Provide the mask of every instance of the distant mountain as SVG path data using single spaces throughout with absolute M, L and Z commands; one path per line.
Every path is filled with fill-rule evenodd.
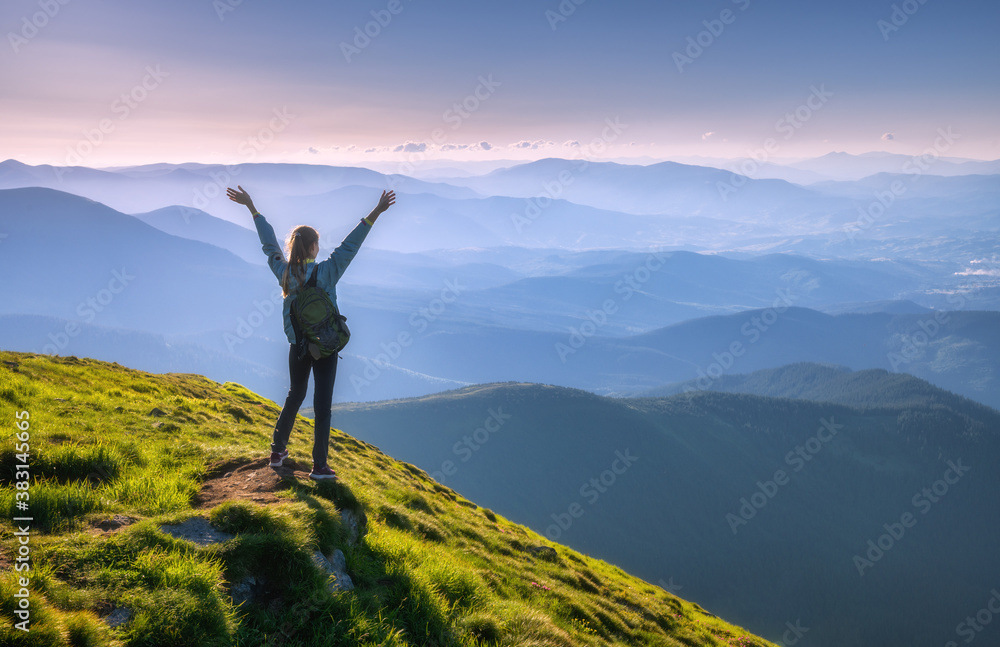
M 850 181 L 881 173 L 910 173 L 918 171 L 931 175 L 949 176 L 1000 173 L 1000 160 L 985 161 L 943 157 L 928 161 L 916 160 L 914 156 L 882 152 L 873 152 L 860 155 L 854 155 L 843 152 L 832 152 L 820 157 L 787 165 L 792 168 L 817 173 L 837 180 Z
M 364 168 L 295 164 L 265 164 L 253 163 L 233 165 L 161 164 L 105 170 L 77 167 L 29 166 L 12 159 L 0 163 L 0 188 L 44 187 L 70 192 L 95 200 L 126 213 L 146 212 L 173 205 L 195 208 L 225 219 L 245 216 L 226 198 L 225 187 L 241 184 L 254 195 L 257 206 L 265 211 L 272 205 L 270 197 L 284 195 L 293 196 L 317 194 L 349 186 L 364 186 L 373 190 L 371 201 L 373 206 L 381 190 L 394 188 L 402 192 L 435 193 L 455 199 L 475 197 L 475 193 L 469 189 L 418 180 L 397 174 L 383 174 Z
M 808 644 L 929 647 L 943 644 L 954 632 L 955 622 L 987 599 L 999 564 L 1000 517 L 983 512 L 997 508 L 1000 479 L 992 468 L 1000 458 L 1000 413 L 938 390 L 919 380 L 869 372 L 845 382 L 843 370 L 790 366 L 785 392 L 794 385 L 793 375 L 808 381 L 802 393 L 827 391 L 865 400 L 864 406 L 709 392 L 664 398 L 619 400 L 547 385 L 512 383 L 479 385 L 421 398 L 334 407 L 333 424 L 428 472 L 433 478 L 509 517 L 591 554 L 614 561 L 650 580 L 675 583 L 700 604 L 765 636 L 776 636 L 790 619 L 809 627 Z M 751 599 L 737 593 L 756 590 Z
M 236 329 L 238 316 L 248 316 L 258 302 L 270 301 L 277 287 L 270 272 L 263 266 L 251 265 L 219 247 L 167 234 L 135 218 L 75 195 L 42 188 L 0 190 L 0 231 L 7 234 L 0 257 L 0 273 L 18 280 L 8 280 L 0 307 L 1 314 L 35 314 L 113 327 L 172 334 L 218 329 Z
M 983 419 L 992 419 L 996 411 L 977 402 L 934 386 L 926 381 L 905 373 L 892 373 L 880 368 L 854 371 L 842 366 L 807 363 L 800 363 L 752 372 L 748 374 L 725 375 L 711 385 L 711 391 L 828 402 L 864 409 L 907 408 L 945 408 L 970 412 Z M 698 390 L 697 381 L 693 380 L 648 390 L 640 395 L 644 397 L 666 397 Z
M 996 332 L 1000 327 L 1000 312 L 938 311 L 931 315 L 877 313 L 830 315 L 777 302 L 778 307 L 700 318 L 625 337 L 604 337 L 599 313 L 583 314 L 572 328 L 559 332 L 539 332 L 464 323 L 448 318 L 417 337 L 391 362 L 394 366 L 472 384 L 492 380 L 522 380 L 575 387 L 605 394 L 635 394 L 661 385 L 696 379 L 700 389 L 710 390 L 721 375 L 751 372 L 801 361 L 844 365 L 856 370 L 875 368 L 907 373 L 990 406 L 1000 406 L 1000 363 Z M 376 381 L 357 389 L 358 399 L 398 397 L 380 390 Z M 354 346 L 355 352 L 372 357 L 384 351 L 367 343 Z M 397 327 L 377 338 L 387 345 L 399 331 L 413 332 L 415 328 Z
M 773 222 L 778 214 L 805 200 L 811 200 L 815 210 L 818 197 L 810 191 L 781 180 L 748 179 L 720 169 L 665 162 L 646 166 L 550 158 L 495 171 L 484 176 L 450 179 L 449 182 L 472 188 L 484 195 L 501 195 L 525 198 L 540 196 L 563 199 L 597 208 L 637 214 L 692 215 L 741 221 Z M 838 208 L 832 202 L 821 208 Z M 719 187 L 726 184 L 732 191 Z
M 97 357 L 139 370 L 160 373 L 174 372 L 203 374 L 217 380 L 234 381 L 277 398 L 288 391 L 287 368 L 280 362 L 287 359 L 287 345 L 272 353 L 261 352 L 254 360 L 229 351 L 221 341 L 222 330 L 216 332 L 212 343 L 200 343 L 181 337 L 90 324 L 79 321 L 32 315 L 0 315 L 0 346 L 5 350 L 62 356 Z
M 845 303 L 822 307 L 817 309 L 828 314 L 857 314 L 876 313 L 907 314 L 923 314 L 932 312 L 932 309 L 918 304 L 910 300 L 881 300 L 867 302 Z
M 174 205 L 146 213 L 132 215 L 153 227 L 172 235 L 199 241 L 226 249 L 248 262 L 262 264 L 266 262 L 256 231 L 212 216 L 202 211 L 188 207 Z

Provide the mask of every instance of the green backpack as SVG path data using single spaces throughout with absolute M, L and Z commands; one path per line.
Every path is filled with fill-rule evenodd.
M 307 351 L 316 360 L 327 357 L 342 350 L 349 341 L 350 332 L 346 324 L 346 317 L 340 314 L 325 290 L 317 286 L 316 281 L 318 269 L 313 271 L 309 280 L 297 292 L 291 305 L 291 311 L 299 352 L 299 357 L 303 357 Z

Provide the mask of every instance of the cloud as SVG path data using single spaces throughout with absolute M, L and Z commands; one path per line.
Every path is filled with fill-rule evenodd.
M 572 140 L 564 142 L 563 146 L 565 147 L 572 148 L 577 148 L 581 147 L 581 143 L 579 141 L 575 140 Z
M 555 145 L 553 141 L 539 140 L 531 141 L 523 140 L 510 145 L 509 148 L 518 149 L 524 149 L 535 150 Z
M 427 151 L 427 144 L 423 142 L 409 142 L 397 146 L 392 150 L 394 152 L 421 153 Z
M 313 147 L 309 147 L 308 150 L 309 153 L 314 154 L 318 154 L 319 152 L 319 150 L 317 148 Z
M 465 150 L 469 148 L 469 145 L 465 144 L 460 145 L 456 144 L 448 143 L 441 146 L 439 150 L 444 151 Z
M 895 137 L 893 133 L 886 132 L 881 136 L 881 140 L 884 141 L 892 141 L 896 138 Z
M 480 141 L 476 146 L 480 149 L 486 151 L 490 151 L 493 147 L 490 143 L 485 141 Z
M 701 138 L 703 141 L 707 141 L 717 134 L 716 133 L 715 131 L 710 131 L 703 134 L 702 134 Z

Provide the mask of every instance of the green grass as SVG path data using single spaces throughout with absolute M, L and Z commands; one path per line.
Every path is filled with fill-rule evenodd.
M 430 479 L 423 471 L 392 459 L 336 429 L 331 434 L 331 457 L 342 483 L 297 482 L 270 506 L 230 500 L 206 511 L 192 509 L 193 498 L 212 467 L 233 459 L 262 457 L 279 408 L 237 384 L 218 384 L 194 375 L 152 375 L 97 361 L 0 352 L 0 421 L 13 432 L 16 411 L 30 412 L 30 494 L 32 569 L 23 574 L 6 567 L 0 577 L 0 643 L 14 645 L 152 645 L 469 646 L 657 645 L 674 647 L 770 644 L 604 562 L 576 553 L 467 500 Z M 0 535 L 7 561 L 15 549 L 16 463 L 13 433 L 6 433 L 0 452 Z M 165 535 L 159 526 L 206 515 L 217 529 L 233 534 L 235 539 L 203 547 Z M 344 551 L 356 590 L 334 594 L 310 557 L 317 549 L 329 554 L 337 547 Z M 31 632 L 12 629 L 20 576 L 30 575 Z M 312 421 L 299 417 L 292 435 L 292 459 L 309 464 Z M 252 575 L 260 585 L 255 603 L 234 608 L 229 587 Z M 367 519 L 366 533 L 352 546 L 338 511 L 347 508 Z M 107 536 L 93 530 L 94 523 L 115 514 L 134 517 L 139 521 Z M 118 606 L 131 610 L 131 621 L 113 631 L 100 619 Z M 555 547 L 556 557 L 535 556 L 525 548 L 540 545 Z

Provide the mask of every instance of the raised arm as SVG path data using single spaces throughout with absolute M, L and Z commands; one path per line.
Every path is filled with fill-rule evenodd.
M 376 206 L 364 220 L 370 224 L 374 224 L 378 217 L 382 213 L 395 203 L 395 195 L 394 191 L 383 191 L 379 201 Z
M 383 213 L 395 202 L 395 191 L 383 191 L 378 203 L 372 211 L 366 216 L 331 254 L 329 258 L 327 281 L 332 284 L 336 284 L 356 254 L 375 221 Z
M 268 259 L 268 264 L 274 274 L 280 281 L 284 273 L 286 262 L 282 251 L 272 227 L 256 209 L 248 193 L 238 185 L 238 191 L 227 187 L 227 195 L 230 200 L 247 206 L 251 213 L 264 252 Z

